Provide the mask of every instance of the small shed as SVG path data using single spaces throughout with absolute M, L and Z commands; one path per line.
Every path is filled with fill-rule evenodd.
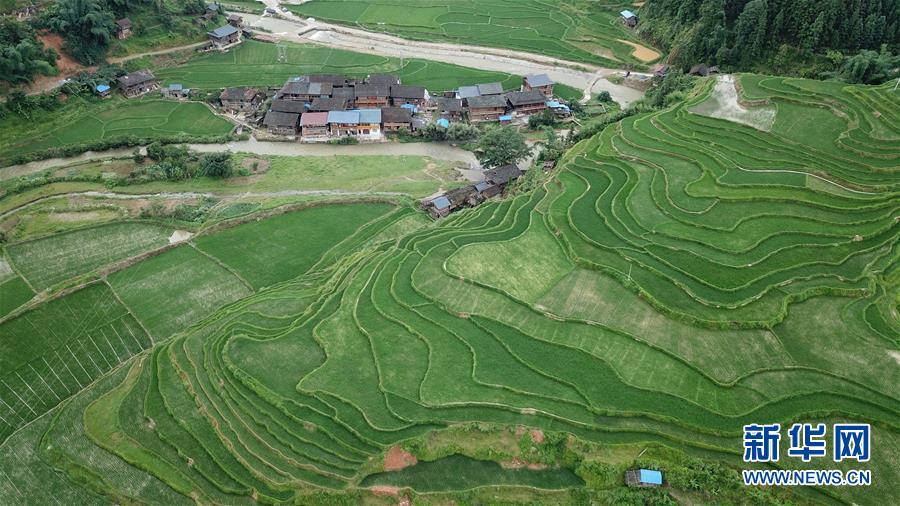
M 704 64 L 698 64 L 690 68 L 689 74 L 691 75 L 705 77 L 709 75 L 709 68 Z
M 654 487 L 661 486 L 663 482 L 662 474 L 659 470 L 640 469 L 626 470 L 625 477 L 626 484 L 630 487 Z
M 183 99 L 187 99 L 192 91 L 188 88 L 184 88 L 182 84 L 173 83 L 161 89 L 161 95 L 166 98 Z
M 624 10 L 619 13 L 625 25 L 632 28 L 636 26 L 638 21 L 636 14 L 629 10 Z
M 426 204 L 430 214 L 435 218 L 444 217 L 450 213 L 451 209 L 451 204 L 449 199 L 445 196 L 439 196 Z
M 208 32 L 208 36 L 211 42 L 218 48 L 222 48 L 240 42 L 240 31 L 232 25 L 228 24 Z
M 116 27 L 116 37 L 121 40 L 126 39 L 132 34 L 132 21 L 128 18 L 123 18 L 115 21 Z
M 111 87 L 106 84 L 98 84 L 95 88 L 95 93 L 99 96 L 103 98 L 108 97 L 110 93 Z
M 236 28 L 241 28 L 243 24 L 243 17 L 233 13 L 228 16 L 227 20 L 228 24 Z

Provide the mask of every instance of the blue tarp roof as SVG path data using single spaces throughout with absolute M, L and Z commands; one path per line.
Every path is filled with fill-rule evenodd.
M 497 118 L 501 121 L 510 121 L 512 120 L 512 116 L 510 115 L 502 115 Z
M 359 115 L 359 122 L 369 124 L 381 124 L 381 109 L 362 109 L 358 111 Z
M 402 104 L 400 107 L 404 109 L 408 109 L 413 113 L 417 112 L 417 106 L 414 104 Z
M 662 484 L 662 472 L 655 470 L 640 469 L 640 479 L 641 483 L 660 485 Z
M 436 124 L 444 128 L 448 128 L 450 123 L 446 118 L 441 118 L 436 121 Z
M 557 101 L 555 100 L 545 101 L 545 105 L 550 108 L 557 108 L 561 106 L 561 104 Z
M 632 11 L 628 10 L 624 10 L 620 12 L 620 15 L 624 18 L 628 19 L 629 18 L 636 17 L 636 16 Z
M 172 91 L 181 91 L 183 88 L 184 87 L 180 84 L 170 84 L 168 88 Z
M 432 202 L 436 209 L 445 209 L 450 207 L 450 202 L 448 198 L 444 196 L 436 197 Z
M 103 84 L 98 84 L 95 89 L 99 92 L 104 92 L 109 90 L 111 88 L 107 85 Z

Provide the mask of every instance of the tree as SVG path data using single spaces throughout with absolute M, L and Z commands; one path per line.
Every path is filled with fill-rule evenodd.
M 476 146 L 475 156 L 484 168 L 491 168 L 506 164 L 514 164 L 530 155 L 531 150 L 526 143 L 524 135 L 511 127 L 493 127 L 482 136 Z
M 165 151 L 161 143 L 157 142 L 153 142 L 147 146 L 147 155 L 150 159 L 158 162 L 163 160 L 165 157 Z
M 200 169 L 203 174 L 210 177 L 221 178 L 227 178 L 232 176 L 233 170 L 232 156 L 230 152 L 219 152 L 217 153 L 209 153 L 203 156 L 200 161 Z
M 752 0 L 746 4 L 738 18 L 734 28 L 735 36 L 735 45 L 743 61 L 747 62 L 759 56 L 765 47 L 768 12 L 768 5 L 767 0 Z
M 29 25 L 19 22 L 12 18 L 2 17 L 0 21 L 0 80 L 12 83 L 30 82 L 36 73 L 49 75 L 55 72 L 56 53 L 52 48 L 45 50 L 38 40 L 34 31 Z
M 459 141 L 471 140 L 477 137 L 480 133 L 479 129 L 476 126 L 460 122 L 455 122 L 450 124 L 446 131 L 446 137 L 448 140 Z
M 57 32 L 65 35 L 68 52 L 79 61 L 85 64 L 95 64 L 101 60 L 113 35 L 115 28 L 113 13 L 106 8 L 106 4 L 101 0 L 58 0 L 50 16 L 49 23 L 50 28 Z
M 602 91 L 598 94 L 597 99 L 600 102 L 607 103 L 612 101 L 612 97 L 609 91 L 603 90 L 605 91 Z
M 879 84 L 896 77 L 896 69 L 900 64 L 900 57 L 891 53 L 885 44 L 880 52 L 865 50 L 846 60 L 839 74 L 840 78 L 848 83 L 869 84 Z

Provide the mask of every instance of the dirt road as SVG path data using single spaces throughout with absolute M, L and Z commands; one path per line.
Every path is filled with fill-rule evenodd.
M 241 14 L 250 26 L 262 29 L 279 39 L 299 43 L 311 43 L 384 56 L 427 59 L 485 70 L 497 71 L 519 75 L 545 73 L 557 82 L 583 90 L 586 96 L 608 90 L 615 100 L 624 106 L 642 97 L 642 92 L 631 88 L 611 83 L 604 77 L 617 73 L 618 69 L 603 68 L 524 52 L 494 48 L 444 43 L 413 41 L 385 34 L 377 33 L 316 21 L 248 14 Z

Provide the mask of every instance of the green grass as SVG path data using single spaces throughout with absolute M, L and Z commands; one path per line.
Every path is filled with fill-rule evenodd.
M 589 3 L 566 0 L 543 2 L 535 0 L 519 1 L 492 0 L 487 2 L 467 0 L 454 2 L 434 0 L 412 2 L 403 0 L 325 0 L 297 6 L 288 6 L 292 11 L 301 15 L 419 40 L 451 42 L 513 49 L 552 56 L 573 61 L 615 66 L 623 62 L 638 63 L 632 54 L 633 49 L 621 40 L 639 42 L 633 32 L 623 26 L 618 14 L 623 4 L 604 2 Z
M 155 224 L 131 222 L 124 222 L 71 231 L 66 233 L 7 246 L 7 254 L 16 267 L 35 289 L 40 290 L 53 286 L 71 278 L 86 274 L 102 266 L 166 245 L 173 229 Z
M 55 111 L 37 111 L 28 119 L 15 115 L 8 115 L 0 121 L 0 131 L 5 132 L 0 143 L 0 157 L 6 158 L 14 155 L 95 142 L 103 140 L 114 140 L 129 136 L 141 138 L 169 138 L 181 135 L 198 136 L 213 136 L 229 134 L 233 127 L 231 123 L 215 115 L 204 104 L 193 102 L 180 102 L 156 100 L 152 92 L 142 99 L 125 99 L 116 95 L 106 100 L 73 98 Z
M 324 73 L 338 73 L 361 78 L 374 73 L 396 73 L 404 84 L 424 86 L 433 93 L 454 89 L 462 85 L 496 81 L 502 82 L 504 89 L 519 89 L 521 77 L 497 72 L 479 70 L 450 64 L 418 59 L 402 59 L 385 57 L 305 44 L 283 43 L 276 45 L 250 40 L 226 53 L 212 53 L 194 57 L 183 65 L 158 70 L 156 75 L 168 83 L 176 82 L 192 88 L 213 89 L 230 86 L 280 86 L 289 78 L 303 74 Z M 279 47 L 284 47 L 284 59 L 279 61 Z
M 390 210 L 391 206 L 387 204 L 355 204 L 348 206 L 320 206 L 297 212 L 282 214 L 260 222 L 244 224 L 213 235 L 199 237 L 196 242 L 198 248 L 233 269 L 256 289 L 299 276 L 312 266 L 325 251 L 353 233 L 360 227 Z
M 559 489 L 580 487 L 584 482 L 571 471 L 566 469 L 547 469 L 541 470 L 519 469 L 505 469 L 495 462 L 480 461 L 459 455 L 454 455 L 431 462 L 423 462 L 399 471 L 381 473 L 368 476 L 360 484 L 365 487 L 384 485 L 411 488 L 417 492 L 462 491 L 484 486 L 496 485 L 505 486 L 521 486 L 542 489 Z
M 109 282 L 117 294 L 138 319 L 144 324 L 155 340 L 159 341 L 203 318 L 221 306 L 247 296 L 252 291 L 232 273 L 192 247 L 184 245 L 118 272 L 109 277 Z
M 34 296 L 34 292 L 20 276 L 14 277 L 0 282 L 0 316 L 6 315 L 29 300 Z

